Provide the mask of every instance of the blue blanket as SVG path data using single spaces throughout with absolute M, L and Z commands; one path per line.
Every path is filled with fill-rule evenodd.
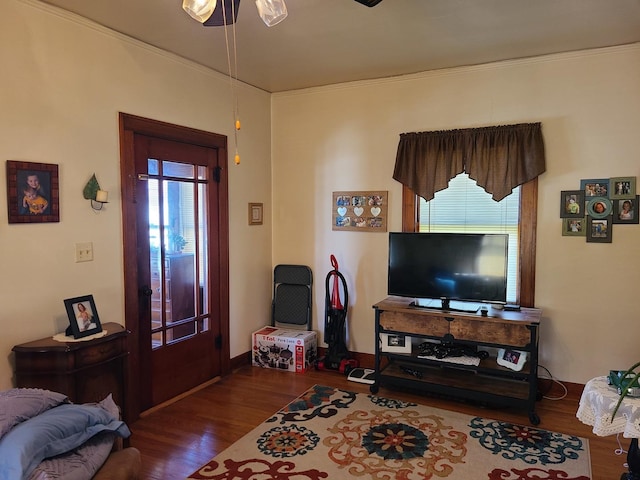
M 91 438 L 101 432 L 110 432 L 122 437 L 128 437 L 130 432 L 126 424 L 98 405 L 80 405 L 63 403 L 38 412 L 31 416 L 27 413 L 28 418 L 16 424 L 0 440 L 0 480 L 8 480 L 27 479 L 36 466 L 44 459 L 74 450 Z

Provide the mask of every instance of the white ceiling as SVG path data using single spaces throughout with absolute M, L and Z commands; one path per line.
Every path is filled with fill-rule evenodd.
M 277 92 L 344 82 L 394 76 L 450 67 L 640 42 L 640 0 L 385 0 L 371 9 L 352 0 L 286 0 L 289 15 L 282 23 L 269 28 L 259 19 L 254 0 L 242 0 L 235 28 L 206 27 L 191 19 L 181 8 L 181 0 L 42 0 L 47 3 L 70 11 L 124 34 L 214 69 L 228 75 L 225 35 L 230 43 L 232 66 L 234 56 L 233 41 L 236 37 L 237 75 L 240 80 L 269 92 Z

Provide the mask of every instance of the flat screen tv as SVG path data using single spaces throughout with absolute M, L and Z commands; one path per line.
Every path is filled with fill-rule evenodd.
M 389 232 L 388 282 L 388 295 L 414 297 L 412 305 L 449 310 L 477 311 L 483 302 L 506 303 L 508 234 L 430 233 L 411 233 Z

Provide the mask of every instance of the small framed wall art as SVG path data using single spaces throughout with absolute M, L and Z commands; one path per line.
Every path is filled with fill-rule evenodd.
M 248 212 L 248 225 L 263 225 L 263 203 L 249 203 Z
M 613 211 L 613 206 L 612 201 L 605 197 L 594 197 L 587 203 L 587 213 L 590 217 L 595 218 L 603 218 L 607 217 L 611 215 Z
M 32 223 L 59 222 L 59 188 L 58 165 L 51 164 L 17 161 L 7 161 L 7 189 L 8 223 Z
M 332 194 L 332 230 L 337 231 L 387 232 L 388 191 L 339 191 Z
M 584 217 L 582 218 L 563 218 L 562 227 L 562 236 L 586 236 L 586 218 Z
M 596 243 L 612 243 L 612 216 L 604 218 L 597 218 L 587 217 L 588 221 L 586 239 L 587 242 Z
M 616 199 L 612 201 L 613 205 L 613 224 L 639 224 L 638 207 L 640 199 L 640 195 L 636 195 L 633 199 Z
M 609 198 L 614 199 L 634 199 L 636 195 L 636 177 L 614 177 L 610 179 L 610 191 Z
M 594 197 L 608 197 L 608 189 L 610 181 L 609 178 L 601 178 L 599 179 L 585 179 L 581 180 L 580 186 L 583 191 L 587 201 Z
M 560 218 L 581 218 L 585 216 L 584 209 L 585 204 L 584 201 L 584 191 L 580 190 L 569 190 L 561 192 L 560 207 Z

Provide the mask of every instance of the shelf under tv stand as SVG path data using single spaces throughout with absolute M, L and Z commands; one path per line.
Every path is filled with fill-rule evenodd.
M 377 393 L 380 386 L 407 388 L 501 406 L 510 406 L 527 409 L 531 423 L 537 425 L 540 420 L 535 411 L 535 403 L 538 395 L 537 376 L 540 309 L 524 308 L 518 311 L 505 311 L 488 307 L 487 316 L 471 313 L 412 306 L 410 298 L 398 297 L 389 297 L 374 305 L 376 337 L 375 362 L 375 382 L 370 388 L 372 393 Z M 502 349 L 526 352 L 527 360 L 520 371 L 498 365 L 495 354 L 480 360 L 478 365 L 464 365 L 431 359 L 419 358 L 415 346 L 422 341 L 469 346 L 473 348 L 495 350 Z M 406 336 L 408 341 L 414 339 L 412 348 L 404 353 L 383 351 L 380 339 L 382 334 Z

